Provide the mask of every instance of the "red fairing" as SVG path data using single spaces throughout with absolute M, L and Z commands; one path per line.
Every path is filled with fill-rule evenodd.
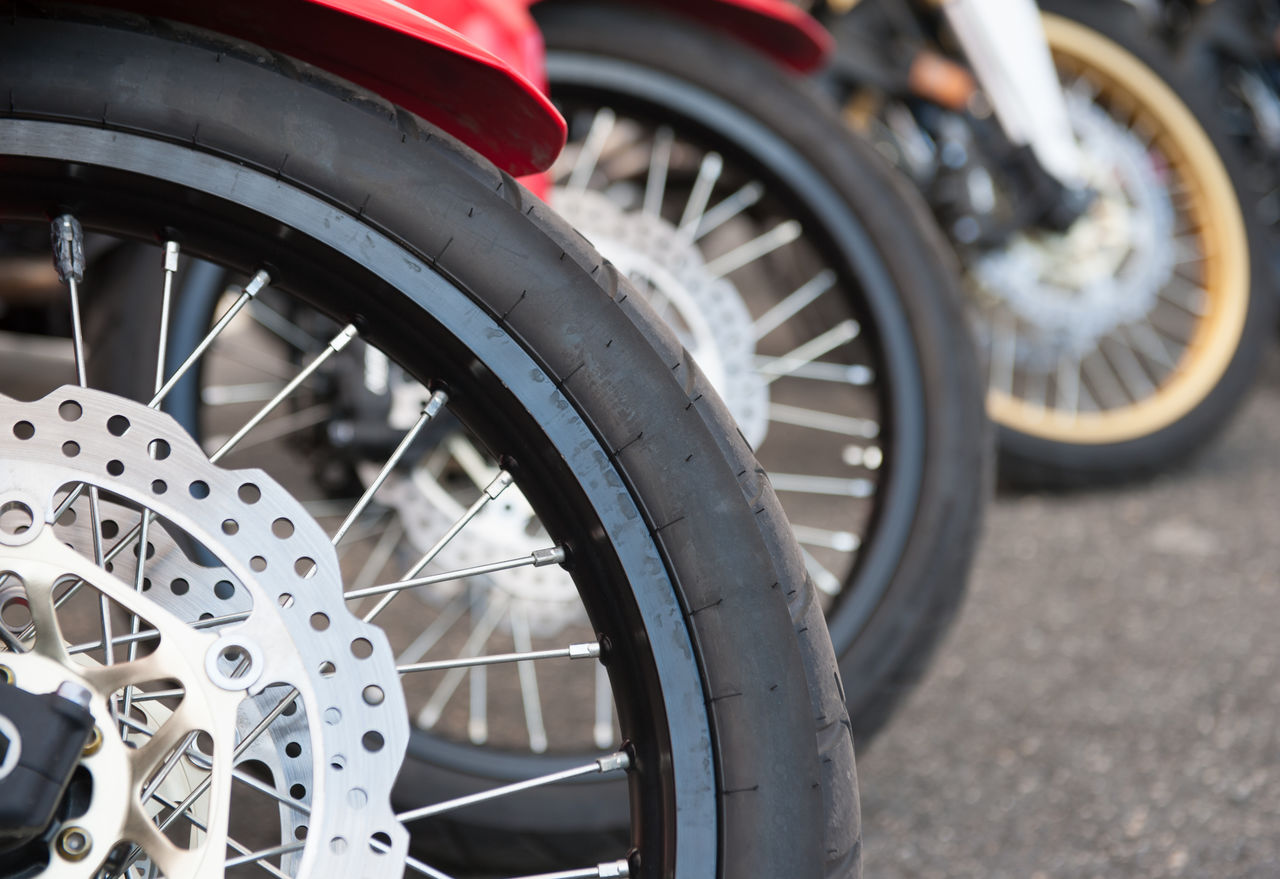
M 186 0 L 89 0 L 95 4 L 188 23 L 239 38 L 304 61 L 363 86 L 446 130 L 514 176 L 546 170 L 565 145 L 566 123 L 536 83 L 531 82 L 508 63 L 425 14 L 431 0 L 413 0 L 412 5 L 394 0 L 256 0 L 252 2 L 190 2 Z M 488 21 L 505 31 L 504 19 L 485 12 Z M 457 0 L 470 9 L 482 9 L 477 0 Z M 462 15 L 463 26 L 482 28 L 482 23 L 469 24 Z M 540 60 L 540 39 L 533 50 Z M 440 0 L 443 8 L 455 0 Z

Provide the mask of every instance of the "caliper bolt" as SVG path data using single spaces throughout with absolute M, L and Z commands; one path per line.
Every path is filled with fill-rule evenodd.
M 92 838 L 88 832 L 78 826 L 71 826 L 64 829 L 57 837 L 56 846 L 58 854 L 66 860 L 75 861 L 81 860 L 87 856 L 92 846 Z
M 99 727 L 95 725 L 92 730 L 88 741 L 82 750 L 82 756 L 87 757 L 91 756 L 99 750 L 103 742 L 103 735 Z

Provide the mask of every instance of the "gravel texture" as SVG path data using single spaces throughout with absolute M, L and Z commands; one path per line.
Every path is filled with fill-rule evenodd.
M 1280 877 L 1280 438 L 1280 354 L 1272 352 L 1253 398 L 1217 443 L 1181 471 L 1137 487 L 1063 495 L 1002 495 L 990 511 L 985 539 L 961 618 L 919 689 L 860 759 L 867 877 L 950 877 Z

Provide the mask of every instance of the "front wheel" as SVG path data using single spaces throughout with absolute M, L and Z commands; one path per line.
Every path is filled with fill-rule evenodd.
M 1046 37 L 1065 90 L 1068 109 L 1085 157 L 1088 182 L 1099 193 L 1091 210 L 1066 234 L 1023 235 L 1007 248 L 969 262 L 974 320 L 989 355 L 988 408 L 1000 428 L 1002 474 L 1015 483 L 1061 486 L 1114 482 L 1163 470 L 1207 443 L 1240 405 L 1272 333 L 1274 304 L 1267 288 L 1264 240 L 1254 218 L 1241 208 L 1240 193 L 1248 191 L 1230 145 L 1220 136 L 1209 84 L 1181 78 L 1160 45 L 1148 38 L 1136 13 L 1121 3 L 1042 2 Z
M 514 770 L 498 749 L 458 744 L 475 768 L 466 790 L 404 786 L 397 807 L 412 831 L 482 825 L 487 811 L 517 808 L 555 817 L 555 802 L 595 802 L 611 793 L 597 783 L 556 785 L 565 761 L 621 780 L 621 834 L 598 874 L 695 877 L 823 875 L 823 787 L 853 785 L 852 745 L 824 749 L 828 765 L 820 766 L 810 690 L 835 686 L 835 660 L 771 488 L 698 371 L 607 264 L 513 182 L 436 130 L 339 81 L 297 68 L 259 49 L 179 27 L 69 13 L 55 20 L 14 16 L 0 25 L 0 70 L 15 107 L 0 122 L 1 221 L 32 225 L 69 211 L 94 233 L 130 240 L 169 240 L 247 283 L 222 302 L 233 316 L 256 300 L 275 314 L 274 330 L 318 342 L 305 362 L 267 361 L 275 383 L 268 389 L 235 381 L 236 371 L 268 351 L 260 328 L 234 318 L 209 330 L 205 382 L 226 380 L 249 417 L 227 405 L 222 436 L 205 438 L 213 462 L 267 469 L 326 528 L 339 554 L 328 576 L 347 587 L 342 599 L 392 638 L 425 633 L 428 601 L 401 596 L 397 614 L 384 603 L 422 586 L 442 605 L 474 611 L 524 598 L 491 587 L 489 575 L 515 567 L 564 568 L 589 636 L 570 645 L 528 644 L 514 664 L 551 675 L 571 657 L 603 662 L 603 682 L 618 711 L 608 747 L 590 753 L 549 755 L 533 769 Z M 420 388 L 410 429 L 425 444 L 393 443 L 380 485 L 412 488 L 442 442 L 468 445 L 503 469 L 485 490 L 470 488 L 461 465 L 438 481 L 478 509 L 518 492 L 546 542 L 527 554 L 515 545 L 464 569 L 443 567 L 385 536 L 414 530 L 386 497 L 349 498 L 281 452 L 281 444 L 333 420 L 330 366 L 351 351 L 372 352 Z M 285 775 L 264 780 L 250 751 L 236 780 L 269 796 L 267 812 L 290 820 L 255 827 L 320 875 L 331 854 L 355 850 L 376 865 L 381 837 L 357 850 L 298 826 L 297 814 L 326 802 L 335 827 L 346 809 L 352 826 L 389 777 L 367 790 L 348 779 L 351 753 L 318 754 L 326 785 L 285 787 L 298 744 L 285 737 L 270 758 Z M 146 378 L 100 377 L 117 394 L 149 386 L 163 333 L 121 339 L 122 324 L 89 320 L 98 354 L 112 348 Z M 204 624 L 239 591 L 228 580 L 150 582 L 139 573 L 140 589 Z M 236 571 L 286 608 L 329 556 L 300 557 L 284 571 L 265 553 Z M 474 668 L 477 644 L 456 644 L 431 668 L 400 667 L 409 679 Z M 499 835 L 460 865 L 476 873 L 523 861 Z M 211 479 L 184 486 L 147 483 L 179 509 L 208 507 Z M 359 669 L 367 645 L 356 639 L 313 673 L 322 681 Z M 286 540 L 292 524 L 260 510 L 259 540 Z M 342 713 L 321 703 L 307 718 L 315 731 L 340 722 Z M 400 704 L 382 689 L 366 687 L 348 694 L 367 705 Z M 217 541 L 247 540 L 240 522 L 227 517 Z M 593 713 L 590 695 L 557 706 L 557 711 Z M 561 824 L 564 838 L 591 837 L 600 828 Z M 511 800 L 508 784 L 532 781 L 524 801 Z M 199 572 L 202 554 L 173 541 Z M 94 307 L 92 271 L 83 283 L 86 307 Z M 332 618 L 312 615 L 309 627 L 325 632 Z M 446 546 L 478 516 L 459 518 Z M 165 276 L 158 262 L 151 294 L 160 295 Z M 432 421 L 449 418 L 448 434 L 432 433 Z M 60 435 L 42 430 L 30 441 L 43 444 Z

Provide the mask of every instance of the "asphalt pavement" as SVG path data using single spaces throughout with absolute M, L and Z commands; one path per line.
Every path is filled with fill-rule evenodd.
M 1271 352 L 1255 394 L 1217 443 L 1179 472 L 1136 487 L 1061 495 L 1003 495 L 993 504 L 966 606 L 926 678 L 878 739 L 859 754 L 865 838 L 865 874 L 869 879 L 1123 877 L 1278 877 L 1280 865 L 1280 352 Z

